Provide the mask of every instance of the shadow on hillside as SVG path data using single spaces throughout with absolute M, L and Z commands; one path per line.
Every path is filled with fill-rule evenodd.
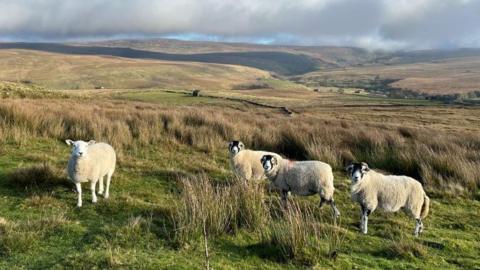
M 0 43 L 0 49 L 21 49 L 34 50 L 55 53 L 82 55 L 100 55 L 140 59 L 151 59 L 171 61 L 202 62 L 206 63 L 231 64 L 247 66 L 275 72 L 282 75 L 299 75 L 316 70 L 320 62 L 306 55 L 272 51 L 258 52 L 235 52 L 215 53 L 193 54 L 172 54 L 127 48 L 115 47 L 85 46 L 77 46 L 55 43 Z
M 41 195 L 42 194 L 51 194 L 52 192 L 60 190 L 65 191 L 71 191 L 74 189 L 72 183 L 65 177 L 63 177 L 59 170 L 45 163 L 27 167 L 18 168 L 11 172 L 0 175 L 0 179 L 1 183 L 5 188 L 0 189 L 5 195 L 10 195 L 27 197 L 33 194 Z

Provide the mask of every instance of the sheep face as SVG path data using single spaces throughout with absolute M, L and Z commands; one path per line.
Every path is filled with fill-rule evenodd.
M 71 151 L 72 156 L 77 157 L 77 158 L 86 156 L 88 152 L 88 146 L 94 144 L 95 142 L 96 141 L 92 140 L 88 142 L 82 141 L 83 140 L 73 141 L 68 139 L 65 141 L 67 145 L 72 146 L 72 153 Z
M 360 163 L 353 163 L 346 167 L 346 170 L 353 183 L 355 183 L 361 180 L 368 171 L 370 170 L 368 164 L 364 162 Z
M 239 152 L 245 148 L 244 144 L 240 141 L 231 141 L 229 144 L 229 151 L 232 155 L 236 155 Z
M 277 158 L 272 155 L 264 155 L 260 160 L 264 169 L 264 171 L 268 173 L 269 172 L 273 170 L 273 169 L 278 163 Z

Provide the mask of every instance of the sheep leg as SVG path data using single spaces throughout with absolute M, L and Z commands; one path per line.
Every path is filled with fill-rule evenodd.
M 324 198 L 320 197 L 320 202 L 319 207 L 321 208 L 324 204 L 326 201 Z
M 82 205 L 82 194 L 81 183 L 75 183 L 76 189 L 78 196 L 77 203 L 77 207 L 81 207 Z
M 362 228 L 362 232 L 363 234 L 367 234 L 368 230 L 368 216 L 365 212 L 362 216 L 363 224 Z
M 106 187 L 105 189 L 104 198 L 109 198 L 109 190 L 111 179 L 111 175 L 112 177 L 113 172 L 109 172 L 107 175 Z
M 98 180 L 96 181 L 91 181 L 90 187 L 91 189 L 92 199 L 92 203 L 96 203 L 97 202 L 97 198 L 95 190 L 96 186 L 96 184 Z
M 99 189 L 98 194 L 101 195 L 104 193 L 104 176 L 101 176 L 99 179 Z
M 416 224 L 414 233 L 415 237 L 418 237 L 419 233 L 421 233 L 423 230 L 423 223 L 421 219 L 419 218 L 416 219 Z
M 368 230 L 368 217 L 371 212 L 369 209 L 362 205 L 361 208 L 362 208 L 362 212 L 361 223 L 360 228 L 363 234 L 367 234 Z

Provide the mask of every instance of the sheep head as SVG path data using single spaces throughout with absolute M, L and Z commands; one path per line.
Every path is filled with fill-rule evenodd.
M 86 142 L 81 140 L 73 141 L 69 139 L 68 139 L 65 141 L 67 145 L 72 146 L 72 153 L 71 151 L 72 156 L 79 158 L 80 157 L 86 156 L 88 152 L 88 146 L 97 143 L 93 140 L 88 141 L 90 142 Z
M 245 148 L 244 144 L 240 141 L 231 141 L 229 144 L 229 152 L 233 155 L 235 155 Z
M 272 155 L 265 155 L 261 158 L 260 162 L 261 162 L 264 169 L 267 173 L 273 170 L 276 165 L 278 165 L 278 161 L 276 157 Z
M 370 169 L 367 163 L 363 162 L 359 163 L 360 162 L 354 162 L 356 163 L 352 163 L 346 167 L 346 170 L 353 183 L 355 183 L 361 180 L 364 176 Z

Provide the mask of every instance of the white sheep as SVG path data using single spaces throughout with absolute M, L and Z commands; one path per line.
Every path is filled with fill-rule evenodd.
M 346 168 L 352 182 L 351 191 L 352 200 L 360 204 L 362 213 L 360 228 L 365 235 L 367 233 L 368 221 L 368 216 L 378 207 L 388 212 L 395 212 L 402 209 L 416 219 L 416 224 L 414 234 L 416 236 L 423 231 L 423 226 L 422 219 L 428 215 L 429 207 L 429 198 L 426 194 L 420 182 L 410 177 L 406 176 L 383 175 L 370 169 L 367 163 L 353 163 Z
M 116 155 L 113 147 L 105 143 L 97 143 L 92 140 L 87 143 L 87 142 L 79 140 L 79 141 L 66 140 L 67 145 L 72 146 L 72 151 L 70 159 L 69 158 L 67 169 L 70 180 L 75 184 L 78 195 L 77 207 L 82 207 L 82 195 L 81 182 L 90 182 L 93 203 L 97 203 L 97 198 L 95 190 L 96 183 L 99 181 L 99 195 L 103 194 L 104 190 L 104 186 L 103 179 L 106 174 L 107 178 L 104 197 L 108 199 L 111 177 L 115 170 L 116 160 Z
M 320 207 L 324 202 L 328 202 L 331 206 L 335 217 L 339 217 L 340 213 L 336 206 L 333 198 L 334 190 L 334 179 L 331 166 L 329 164 L 318 161 L 293 161 L 277 156 L 267 154 L 261 158 L 261 162 L 267 177 L 273 184 L 276 188 L 280 190 L 282 202 L 286 203 L 289 192 L 303 196 L 308 196 L 316 194 L 320 194 Z
M 229 143 L 230 165 L 235 175 L 245 181 L 251 181 L 249 180 L 257 181 L 265 179 L 265 175 L 260 159 L 265 155 L 269 154 L 274 155 L 278 155 L 274 153 L 263 151 L 257 151 L 246 149 L 244 145 L 241 141 L 232 141 Z

